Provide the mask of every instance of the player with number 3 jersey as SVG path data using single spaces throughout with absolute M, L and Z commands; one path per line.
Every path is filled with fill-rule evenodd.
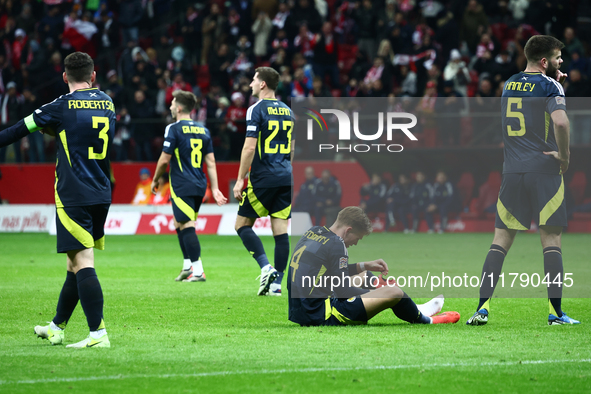
M 104 227 L 111 201 L 110 170 L 110 148 L 115 128 L 115 109 L 110 97 L 92 86 L 96 78 L 93 60 L 87 53 L 76 52 L 67 56 L 64 61 L 63 81 L 68 84 L 70 92 L 43 106 L 13 126 L 0 133 L 0 147 L 39 130 L 56 137 L 57 152 L 55 188 L 57 247 L 58 253 L 67 253 L 67 275 L 59 297 L 55 316 L 48 326 L 36 326 L 33 331 L 40 337 L 48 340 L 53 345 L 63 344 L 66 326 L 79 300 L 86 316 L 90 332 L 85 340 L 66 346 L 72 348 L 111 347 L 103 319 L 103 293 L 94 266 L 94 248 L 104 250 Z

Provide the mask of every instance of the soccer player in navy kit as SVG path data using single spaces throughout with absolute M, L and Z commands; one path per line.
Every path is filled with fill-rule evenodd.
M 446 312 L 438 315 L 443 305 L 443 297 L 440 296 L 418 307 L 399 287 L 391 285 L 371 290 L 355 287 L 355 280 L 345 283 L 345 279 L 358 275 L 368 276 L 369 271 L 378 271 L 385 275 L 388 275 L 388 266 L 383 259 L 353 264 L 349 264 L 347 248 L 355 245 L 365 236 L 373 232 L 370 220 L 360 207 L 347 207 L 339 212 L 336 222 L 329 228 L 318 226 L 312 227 L 304 234 L 295 247 L 290 263 L 287 282 L 289 297 L 289 320 L 304 326 L 337 325 L 355 325 L 364 324 L 379 313 L 390 308 L 396 316 L 410 323 L 427 324 L 456 323 L 461 317 L 457 312 Z M 337 278 L 342 281 L 336 285 Z
M 467 321 L 467 325 L 482 325 L 487 323 L 490 310 L 490 300 L 502 269 L 504 259 L 514 240 L 517 231 L 529 229 L 532 218 L 538 223 L 544 259 L 545 282 L 565 281 L 561 251 L 561 235 L 563 227 L 568 224 L 564 196 L 564 183 L 562 175 L 568 168 L 570 155 L 569 146 L 569 122 L 566 112 L 564 92 L 561 83 L 567 76 L 558 70 L 562 62 L 561 53 L 564 44 L 552 36 L 537 35 L 530 38 L 524 48 L 527 63 L 526 70 L 514 75 L 505 82 L 502 97 L 502 126 L 504 146 L 504 160 L 503 179 L 497 205 L 494 239 L 485 261 L 482 276 L 485 280 L 480 289 L 480 301 L 474 315 Z M 557 283 L 548 286 L 549 311 L 548 325 L 575 324 L 581 323 L 567 316 L 561 309 L 562 286 Z
M 76 52 L 67 56 L 64 61 L 65 69 L 63 79 L 68 85 L 70 92 L 43 106 L 13 126 L 0 133 L 0 148 L 42 128 L 48 134 L 55 133 L 57 150 L 55 191 L 57 240 L 57 252 L 67 254 L 67 275 L 58 300 L 56 314 L 48 326 L 36 326 L 33 331 L 40 337 L 48 340 L 53 346 L 64 343 L 64 330 L 79 300 L 86 316 L 90 332 L 87 338 L 77 343 L 68 345 L 68 348 L 111 347 L 103 319 L 103 293 L 94 268 L 94 248 L 104 250 L 104 225 L 111 201 L 110 168 L 110 148 L 115 128 L 115 110 L 110 97 L 93 86 L 96 76 L 92 58 L 86 53 Z
M 158 186 L 158 180 L 165 172 L 170 163 L 170 189 L 176 230 L 184 260 L 184 265 L 176 281 L 195 282 L 204 282 L 206 278 L 201 261 L 201 248 L 195 229 L 195 223 L 207 186 L 207 181 L 202 166 L 206 163 L 213 197 L 218 205 L 223 205 L 228 201 L 218 188 L 217 174 L 210 132 L 204 127 L 191 119 L 190 114 L 197 102 L 195 95 L 190 92 L 178 90 L 173 93 L 173 99 L 170 109 L 172 115 L 176 122 L 168 125 L 165 130 L 163 151 L 158 161 L 151 187 L 152 192 L 156 193 Z
M 246 117 L 247 126 L 246 137 L 242 152 L 239 171 L 233 192 L 235 197 L 240 203 L 235 228 L 243 243 L 261 268 L 261 277 L 258 295 L 281 295 L 281 282 L 289 255 L 289 239 L 287 233 L 288 222 L 291 212 L 292 159 L 294 148 L 294 141 L 292 137 L 293 122 L 294 118 L 291 109 L 274 97 L 279 80 L 279 74 L 274 69 L 267 67 L 259 67 L 256 71 L 250 86 L 254 95 L 260 100 L 248 109 Z M 274 268 L 269 262 L 261 241 L 252 229 L 256 218 L 271 216 L 271 224 L 275 242 Z M 244 183 L 250 167 L 250 173 L 246 187 Z

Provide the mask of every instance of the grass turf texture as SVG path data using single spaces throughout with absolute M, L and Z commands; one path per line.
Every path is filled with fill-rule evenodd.
M 591 386 L 591 313 L 587 299 L 566 299 L 562 305 L 569 315 L 584 322 L 577 326 L 547 326 L 547 299 L 493 299 L 490 324 L 472 328 L 464 325 L 476 306 L 477 290 L 472 299 L 446 299 L 444 310 L 456 310 L 463 316 L 457 325 L 412 326 L 397 319 L 389 310 L 382 313 L 364 327 L 300 327 L 287 321 L 287 297 L 256 297 L 258 268 L 237 237 L 200 236 L 207 283 L 174 283 L 182 262 L 176 236 L 108 236 L 105 251 L 96 251 L 96 263 L 105 298 L 105 318 L 112 349 L 66 349 L 63 345 L 54 347 L 34 336 L 33 327 L 51 320 L 65 275 L 65 256 L 55 253 L 55 238 L 44 234 L 1 234 L 0 279 L 0 392 L 21 393 L 62 393 L 66 391 L 93 393 L 128 392 L 356 392 L 567 392 L 586 392 Z M 446 266 L 458 265 L 478 274 L 492 238 L 491 234 L 455 234 L 433 235 L 372 234 L 350 250 L 350 262 L 384 257 L 394 273 L 415 262 L 435 272 Z M 523 264 L 541 269 L 542 258 L 537 234 L 520 234 L 506 261 L 507 272 Z M 574 260 L 588 261 L 588 235 L 566 234 L 563 240 L 566 268 Z M 66 344 L 75 343 L 88 335 L 86 321 L 79 304 L 66 331 Z M 272 256 L 273 238 L 262 237 L 267 252 Z

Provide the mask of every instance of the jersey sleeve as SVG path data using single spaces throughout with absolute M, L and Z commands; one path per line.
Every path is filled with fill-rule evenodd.
M 164 137 L 165 140 L 163 144 L 163 151 L 168 154 L 173 154 L 176 147 L 176 134 L 172 124 L 170 124 L 166 127 Z
M 548 83 L 547 90 L 546 111 L 550 114 L 557 110 L 562 110 L 566 111 L 566 102 L 564 90 L 561 84 L 557 81 L 551 79 Z
M 336 283 L 336 278 L 340 279 L 339 285 L 334 287 L 333 290 L 337 298 L 349 298 L 359 294 L 358 289 L 352 286 L 351 280 L 343 280 L 343 278 L 350 278 L 349 258 L 345 246 L 340 242 L 336 242 L 332 249 L 332 252 L 330 257 L 331 275 L 337 277 L 330 283 Z
M 251 137 L 258 138 L 258 134 L 260 126 L 260 122 L 261 118 L 260 111 L 259 109 L 260 105 L 255 104 L 247 110 L 246 119 L 247 128 L 246 129 L 246 137 Z
M 61 108 L 63 103 L 61 97 L 49 103 L 44 105 L 35 111 L 24 119 L 25 124 L 29 131 L 32 132 L 45 128 L 45 127 L 55 125 L 59 123 L 61 118 Z

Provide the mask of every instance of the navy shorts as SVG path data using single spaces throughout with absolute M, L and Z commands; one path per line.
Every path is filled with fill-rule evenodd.
M 57 253 L 65 253 L 69 251 L 91 248 L 104 249 L 104 228 L 110 204 L 99 204 L 90 206 L 72 207 L 56 208 Z
M 495 223 L 495 227 L 503 229 L 529 230 L 532 220 L 540 226 L 567 226 L 567 216 L 564 195 L 564 181 L 562 175 L 557 175 L 537 173 L 512 173 L 504 174 L 497 204 L 497 211 Z
M 254 188 L 249 181 L 248 187 L 242 193 L 243 199 L 239 206 L 238 215 L 245 217 L 252 218 L 265 217 L 269 215 L 280 219 L 289 219 L 291 216 L 291 186 L 283 186 L 272 188 Z
M 198 215 L 199 210 L 203 200 L 203 196 L 176 196 L 171 198 L 172 202 L 173 214 L 176 221 L 182 223 L 196 220 Z
M 347 299 L 340 299 L 330 298 L 326 300 L 325 309 L 325 313 L 327 318 L 322 325 L 328 326 L 349 325 L 360 325 L 367 324 L 367 314 L 362 299 L 358 296 Z

